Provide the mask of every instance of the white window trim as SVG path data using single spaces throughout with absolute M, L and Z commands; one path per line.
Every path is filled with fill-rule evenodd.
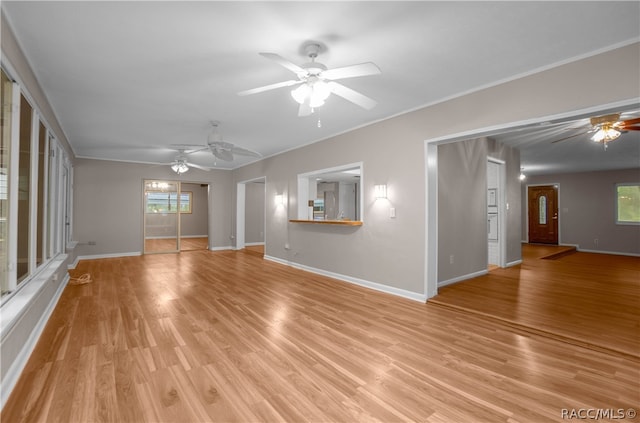
M 640 222 L 626 221 L 622 221 L 618 219 L 618 187 L 625 186 L 640 186 L 640 182 L 629 182 L 627 183 L 616 183 L 615 186 L 614 197 L 614 201 L 615 213 L 614 211 L 615 221 L 616 225 L 633 226 L 640 225 Z

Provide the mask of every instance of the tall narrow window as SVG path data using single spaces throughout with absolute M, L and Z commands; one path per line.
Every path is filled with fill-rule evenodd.
M 1 84 L 0 88 L 1 106 L 0 127 L 1 125 L 0 144 L 0 284 L 1 294 L 4 295 L 10 291 L 8 269 L 9 254 L 8 250 L 9 186 L 8 182 L 10 169 L 11 133 L 13 84 L 4 71 L 0 71 L 1 75 Z
M 46 245 L 47 259 L 53 257 L 56 253 L 55 248 L 57 223 L 56 216 L 56 206 L 58 202 L 57 197 L 57 188 L 59 184 L 57 176 L 58 172 L 57 159 L 59 155 L 56 151 L 57 147 L 54 139 L 50 136 L 48 141 L 50 153 L 48 159 L 49 163 L 48 168 L 48 180 L 47 195 L 48 199 L 47 208 L 47 240 Z
M 44 219 L 45 213 L 45 194 L 44 185 L 46 178 L 45 172 L 44 171 L 46 162 L 47 140 L 47 130 L 40 121 L 38 132 L 38 203 L 37 207 L 38 217 L 36 231 L 36 266 L 40 265 L 44 260 L 44 231 L 46 224 Z
M 37 217 L 36 240 L 36 265 L 40 265 L 44 261 L 45 229 L 46 225 L 45 220 L 45 180 L 46 148 L 47 144 L 46 139 L 47 132 L 45 127 L 42 122 L 39 123 L 38 142 L 38 165 L 37 184 L 38 188 L 37 197 Z
M 29 274 L 29 240 L 30 200 L 31 147 L 32 119 L 32 107 L 25 98 L 21 95 L 20 112 L 20 124 L 18 178 L 18 211 L 17 219 L 18 223 L 17 246 L 17 282 L 22 280 Z

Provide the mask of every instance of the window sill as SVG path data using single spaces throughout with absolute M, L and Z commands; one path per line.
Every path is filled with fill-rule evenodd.
M 68 256 L 65 254 L 60 254 L 43 267 L 32 279 L 23 282 L 24 286 L 20 287 L 16 292 L 1 305 L 0 322 L 0 340 L 5 338 L 7 334 L 37 296 L 46 284 L 51 280 L 56 280 L 56 273 L 65 263 Z

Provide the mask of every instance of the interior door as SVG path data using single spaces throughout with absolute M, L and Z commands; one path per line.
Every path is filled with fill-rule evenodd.
M 528 186 L 528 213 L 529 243 L 558 244 L 558 194 L 557 187 L 553 185 L 545 186 Z

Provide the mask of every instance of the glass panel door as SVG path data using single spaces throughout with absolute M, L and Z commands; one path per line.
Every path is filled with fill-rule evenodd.
M 145 254 L 154 253 L 159 253 L 178 252 L 180 248 L 179 241 L 179 234 L 180 198 L 179 194 L 180 190 L 179 182 L 173 181 L 145 180 L 144 185 L 144 250 Z

